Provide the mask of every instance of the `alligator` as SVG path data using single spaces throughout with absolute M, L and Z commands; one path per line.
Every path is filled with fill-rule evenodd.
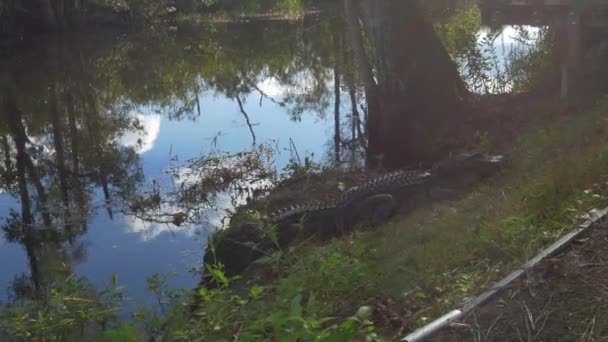
M 282 248 L 296 241 L 314 236 L 322 238 L 330 238 L 341 234 L 367 219 L 372 226 L 387 221 L 399 207 L 404 210 L 414 208 L 424 201 L 448 200 L 460 197 L 468 187 L 499 170 L 504 157 L 499 155 L 489 155 L 482 153 L 466 153 L 435 164 L 427 169 L 414 169 L 392 172 L 351 188 L 337 195 L 335 199 L 328 201 L 312 201 L 284 208 L 276 211 L 258 222 L 250 222 L 240 223 L 234 220 L 229 228 L 213 235 L 203 262 L 208 265 L 219 261 L 224 265 L 226 274 L 230 276 L 241 273 L 254 261 L 276 246 L 277 242 Z M 267 234 L 259 227 L 276 227 L 274 241 L 269 241 Z
M 270 214 L 267 222 L 271 224 L 280 224 L 303 218 L 302 217 L 319 215 L 332 218 L 340 230 L 357 222 L 366 217 L 374 225 L 380 224 L 390 217 L 397 207 L 405 200 L 412 206 L 422 199 L 454 199 L 462 193 L 457 190 L 470 185 L 494 172 L 501 163 L 504 157 L 500 155 L 489 155 L 479 152 L 461 154 L 453 158 L 438 163 L 427 169 L 400 170 L 373 179 L 361 185 L 353 187 L 339 194 L 334 200 L 326 201 L 312 201 L 283 208 Z
M 282 208 L 270 214 L 266 220 L 266 224 L 277 225 L 282 225 L 305 220 L 309 226 L 313 225 L 317 227 L 322 236 L 326 236 L 337 231 L 342 231 L 360 221 L 368 219 L 375 225 L 379 224 L 387 218 L 398 205 L 396 193 L 404 189 L 410 190 L 419 189 L 432 174 L 427 170 L 416 169 L 397 171 L 375 178 L 363 184 L 351 188 L 340 193 L 335 199 L 327 201 L 310 201 Z

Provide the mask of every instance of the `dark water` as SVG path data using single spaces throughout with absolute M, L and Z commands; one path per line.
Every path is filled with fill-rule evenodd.
M 0 123 L 0 168 L 3 184 L 0 188 L 0 214 L 5 234 L 0 237 L 0 272 L 1 300 L 7 300 L 24 280 L 40 287 L 73 272 L 100 286 L 115 273 L 129 296 L 145 302 L 145 278 L 155 273 L 169 274 L 171 286 L 193 287 L 199 279 L 199 273 L 190 270 L 200 265 L 206 237 L 233 206 L 244 201 L 243 187 L 259 188 L 268 183 L 264 171 L 280 173 L 297 163 L 304 164 L 307 158 L 326 165 L 364 165 L 372 148 L 374 133 L 367 130 L 369 104 L 341 13 L 310 15 L 299 21 L 263 21 L 223 24 L 199 24 L 142 33 L 94 32 L 62 36 L 48 36 L 26 41 L 2 54 L 0 73 L 2 100 Z M 551 58 L 547 26 L 507 26 L 492 29 L 481 27 L 478 8 L 470 6 L 433 19 L 438 35 L 469 88 L 478 94 L 526 91 Z M 421 145 L 376 145 L 390 157 L 392 151 L 410 156 L 392 164 L 406 164 L 447 154 L 468 132 L 456 132 L 450 137 L 440 130 L 427 131 Z M 235 171 L 216 185 L 200 181 L 206 177 L 222 178 L 212 170 Z M 397 121 L 393 130 L 407 132 L 415 119 Z M 454 115 L 444 112 L 431 120 L 450 122 Z M 444 145 L 436 144 L 435 136 L 451 140 Z M 427 79 L 438 77 L 433 70 L 425 70 Z M 242 160 L 260 162 L 253 167 Z

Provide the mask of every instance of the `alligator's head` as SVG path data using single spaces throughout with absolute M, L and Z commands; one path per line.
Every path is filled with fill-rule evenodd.
M 492 155 L 481 152 L 475 152 L 473 153 L 466 153 L 460 154 L 454 157 L 436 164 L 431 168 L 431 177 L 445 185 L 462 186 L 470 185 L 494 174 L 499 171 L 505 160 L 505 156 L 501 155 Z

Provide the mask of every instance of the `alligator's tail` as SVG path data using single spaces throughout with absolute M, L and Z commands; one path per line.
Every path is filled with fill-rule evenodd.
M 300 204 L 293 205 L 278 210 L 274 212 L 269 215 L 269 223 L 277 223 L 290 218 L 312 212 L 334 209 L 336 206 L 334 202 L 318 201 L 311 201 Z

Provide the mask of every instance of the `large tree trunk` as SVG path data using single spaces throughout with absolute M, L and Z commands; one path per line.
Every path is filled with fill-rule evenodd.
M 61 30 L 65 30 L 66 29 L 68 25 L 66 15 L 65 4 L 64 0 L 54 0 L 53 2 L 55 15 L 58 26 Z
M 39 2 L 40 13 L 43 24 L 46 29 L 53 30 L 57 30 L 59 27 L 53 6 L 52 0 L 38 0 Z
M 363 36 L 359 22 L 360 16 L 358 2 L 355 0 L 344 0 L 344 6 L 347 22 L 347 28 L 350 38 L 351 45 L 359 74 L 363 82 L 367 106 L 367 110 L 368 120 L 366 120 L 366 136 L 368 139 L 368 144 L 367 148 L 368 154 L 368 164 L 372 164 L 375 159 L 375 154 L 369 151 L 379 151 L 380 147 L 376 145 L 381 140 L 376 137 L 370 137 L 370 134 L 378 132 L 378 120 L 380 117 L 380 108 L 378 100 L 377 87 L 372 70 L 371 62 L 365 52 Z
M 47 30 L 66 30 L 70 25 L 71 17 L 75 14 L 76 9 L 77 11 L 78 2 L 71 0 L 66 3 L 65 0 L 38 0 L 41 19 L 43 24 Z
M 2 145 L 2 150 L 4 157 L 4 169 L 5 175 L 3 175 L 4 179 L 7 183 L 7 184 L 11 184 L 13 179 L 12 172 L 13 168 L 11 158 L 10 148 L 8 139 L 6 136 L 2 136 L 0 140 L 0 145 Z
M 353 0 L 344 0 L 356 59 L 367 59 L 359 62 L 360 69 L 374 70 L 374 76 L 364 74 L 369 105 L 369 138 L 368 161 L 372 166 L 382 162 L 385 167 L 394 168 L 422 159 L 432 158 L 437 146 L 441 146 L 440 139 L 448 134 L 451 127 L 450 121 L 456 120 L 463 109 L 463 99 L 468 93 L 455 64 L 445 50 L 417 0 L 360 0 L 358 7 Z M 360 35 L 364 35 L 371 49 L 371 55 L 365 53 Z M 358 27 L 361 22 L 364 30 Z
M 21 115 L 19 114 L 11 94 L 5 94 L 3 101 L 3 110 L 5 118 L 9 125 L 17 152 L 16 162 L 18 186 L 22 208 L 22 223 L 28 225 L 33 222 L 31 214 L 31 210 L 28 187 L 27 188 L 26 165 L 26 157 L 27 159 L 26 146 L 27 138 L 25 134 L 21 134 L 19 129 L 20 125 L 16 120 L 21 120 Z
M 68 185 L 65 159 L 64 138 L 64 126 L 61 117 L 60 119 L 57 88 L 54 82 L 51 86 L 50 97 L 53 135 L 53 139 L 55 151 L 55 160 L 60 182 L 60 190 L 62 198 L 62 202 L 65 208 L 69 208 L 69 200 Z
M 9 125 L 17 153 L 16 158 L 17 180 L 19 191 L 19 195 L 21 206 L 21 218 L 20 222 L 24 233 L 23 243 L 25 248 L 30 266 L 31 278 L 36 296 L 40 296 L 40 280 L 38 262 L 35 252 L 34 246 L 35 242 L 32 236 L 32 225 L 34 222 L 27 183 L 26 169 L 27 159 L 26 145 L 27 137 L 22 129 L 22 123 L 17 121 L 23 120 L 9 88 L 4 90 L 4 96 L 0 100 L 2 107 L 3 117 Z

